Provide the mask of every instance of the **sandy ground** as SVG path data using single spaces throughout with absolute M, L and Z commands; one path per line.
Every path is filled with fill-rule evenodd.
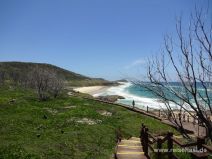
M 103 92 L 104 91 L 109 88 L 111 87 L 107 86 L 89 86 L 87 87 L 82 87 L 74 88 L 74 91 L 77 91 L 82 93 L 86 93 L 92 95 Z

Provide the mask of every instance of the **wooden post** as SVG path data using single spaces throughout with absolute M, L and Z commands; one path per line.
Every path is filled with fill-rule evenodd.
M 180 122 L 182 118 L 181 116 L 181 113 L 178 113 L 178 118 Z
M 148 142 L 149 138 L 148 137 L 148 128 L 145 128 L 145 132 L 144 139 L 145 143 L 144 141 L 145 144 L 143 148 L 144 149 L 144 153 L 147 157 L 148 155 Z
M 145 127 L 143 123 L 142 122 L 141 129 L 140 136 L 141 140 L 144 134 L 144 129 Z
M 147 114 L 149 112 L 148 109 L 148 105 L 147 108 Z
M 183 122 L 187 121 L 185 120 L 185 116 L 186 116 L 184 112 L 183 117 Z
M 122 137 L 121 131 L 119 127 L 117 130 L 116 128 L 116 141 L 117 143 L 121 141 Z
M 195 117 L 193 117 L 193 124 L 195 125 L 196 124 Z
M 190 116 L 188 114 L 187 118 L 187 122 L 189 122 L 189 120 Z
M 163 139 L 159 138 L 157 140 L 157 152 L 158 150 L 157 155 L 157 159 L 161 159 L 161 151 L 160 151 L 162 147 L 162 140 Z
M 192 158 L 197 159 L 207 159 L 208 157 L 208 155 L 206 154 L 204 154 L 204 149 L 202 154 L 201 151 L 199 152 L 201 153 L 192 153 Z M 203 137 L 197 137 L 197 150 L 200 150 L 203 148 L 203 146 L 201 145 L 205 144 L 205 138 Z
M 173 139 L 172 141 L 173 133 L 172 132 L 168 132 L 167 137 L 168 142 L 167 140 L 168 154 L 168 158 L 171 159 L 173 158 Z
M 207 116 L 207 120 L 210 121 L 211 121 L 210 116 Z
M 197 120 L 198 124 L 197 122 L 198 128 L 198 137 L 199 135 L 199 125 L 200 127 L 199 117 Z
M 205 139 L 202 137 L 197 137 L 197 149 L 200 150 L 201 149 L 203 144 L 205 144 Z
M 160 116 L 161 112 L 160 114 L 160 108 L 159 111 L 159 118 Z
M 172 115 L 170 111 L 168 111 L 168 120 L 170 120 Z M 174 115 L 173 113 L 174 117 L 176 116 Z
M 141 144 L 144 148 L 145 145 L 145 139 L 144 141 L 145 135 L 145 127 L 143 123 L 142 125 L 141 132 L 140 136 Z

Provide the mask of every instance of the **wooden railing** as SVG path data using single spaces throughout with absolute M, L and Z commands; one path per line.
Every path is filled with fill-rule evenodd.
M 208 152 L 192 152 L 190 153 L 193 159 L 206 159 L 209 155 L 209 153 L 212 153 L 212 147 L 205 144 L 205 139 L 200 137 L 197 137 L 196 141 L 191 143 L 184 144 L 179 141 L 173 137 L 173 133 L 172 132 L 168 132 L 166 135 L 160 136 L 153 136 L 153 135 L 149 133 L 148 129 L 143 123 L 142 125 L 140 135 L 141 141 L 145 155 L 149 157 L 150 151 L 154 153 L 155 153 L 157 159 L 161 159 L 165 157 L 162 157 L 166 155 L 168 156 L 168 159 L 178 159 L 178 158 L 174 153 L 174 145 L 175 145 L 183 149 L 184 148 L 190 148 L 195 147 L 195 149 L 200 150 L 205 150 Z M 162 149 L 166 141 L 167 146 L 166 149 Z M 162 150 L 167 150 L 164 152 L 160 151 Z

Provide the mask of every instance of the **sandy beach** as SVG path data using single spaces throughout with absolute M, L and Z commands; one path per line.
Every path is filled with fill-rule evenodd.
M 111 87 L 107 86 L 88 86 L 86 87 L 82 87 L 74 88 L 74 92 L 75 91 L 83 93 L 86 93 L 92 95 L 100 93 L 108 89 L 109 88 Z

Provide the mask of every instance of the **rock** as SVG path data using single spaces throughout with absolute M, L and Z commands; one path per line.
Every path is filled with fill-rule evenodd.
M 73 95 L 73 92 L 68 92 L 68 95 L 71 96 Z
M 87 106 L 91 105 L 89 103 L 84 103 L 83 105 Z
M 97 111 L 100 115 L 105 116 L 112 116 L 112 113 L 105 110 L 100 110 L 98 111 Z
M 43 119 L 47 119 L 48 117 L 45 115 L 43 115 Z
M 125 79 L 120 79 L 122 80 L 118 80 L 115 82 L 122 82 L 123 83 L 124 82 L 125 83 L 129 81 Z
M 105 96 L 99 96 L 95 98 L 103 101 L 110 102 L 114 103 L 115 102 L 119 99 L 126 99 L 122 96 L 116 95 L 109 95 Z
M 39 138 L 41 135 L 42 134 L 37 134 L 37 138 Z
M 76 108 L 76 106 L 66 106 L 63 108 L 68 109 Z
M 8 102 L 11 104 L 15 103 L 16 101 L 16 99 L 12 99 Z
M 83 118 L 81 119 L 75 120 L 75 122 L 82 124 L 94 125 L 102 122 L 101 120 L 96 120 L 87 118 Z
M 53 115 L 56 115 L 58 112 L 58 110 L 50 108 L 44 107 L 46 108 L 42 108 Z
M 40 130 L 45 129 L 47 128 L 43 125 L 40 125 L 35 129 Z

